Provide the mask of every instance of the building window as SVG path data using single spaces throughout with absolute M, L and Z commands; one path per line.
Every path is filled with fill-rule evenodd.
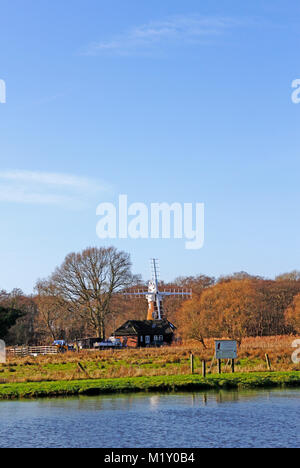
M 143 343 L 143 336 L 140 337 L 140 342 Z
M 164 341 L 164 339 L 162 335 L 159 336 L 159 341 L 162 341 L 160 342 Z
M 150 344 L 151 340 L 150 336 L 146 336 L 145 338 L 145 342 L 146 344 Z
M 158 341 L 159 337 L 155 335 L 154 337 L 154 341 Z

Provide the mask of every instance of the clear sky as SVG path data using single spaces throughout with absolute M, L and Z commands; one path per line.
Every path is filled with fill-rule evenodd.
M 292 81 L 300 77 L 300 5 L 298 0 L 204 0 L 25 0 L 2 0 L 0 7 L 0 79 L 5 80 L 7 88 L 7 104 L 0 104 L 0 253 L 1 257 L 0 288 L 19 287 L 30 294 L 37 279 L 49 275 L 68 253 L 92 245 L 113 245 L 131 253 L 135 271 L 148 279 L 148 261 L 151 256 L 160 258 L 162 279 L 169 280 L 179 275 L 204 274 L 217 276 L 243 270 L 267 277 L 300 267 L 299 158 L 300 105 L 291 103 Z M 103 201 L 116 201 L 119 194 L 127 194 L 130 202 L 201 202 L 205 203 L 205 245 L 200 251 L 185 250 L 183 240 L 132 240 L 100 241 L 96 234 L 96 206 Z

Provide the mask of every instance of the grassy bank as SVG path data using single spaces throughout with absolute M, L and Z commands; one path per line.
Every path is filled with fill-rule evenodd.
M 256 388 L 287 387 L 300 387 L 300 372 L 271 372 L 269 373 L 231 374 L 211 375 L 206 378 L 196 375 L 182 375 L 124 378 L 93 380 L 84 380 L 40 382 L 5 384 L 0 385 L 0 400 L 27 398 L 34 398 L 68 396 L 109 394 L 118 393 L 141 392 L 168 392 L 212 390 L 225 389 Z
M 191 342 L 179 347 L 168 347 L 160 349 L 133 349 L 113 351 L 70 353 L 62 355 L 16 358 L 9 356 L 6 364 L 0 365 L 0 385 L 7 384 L 53 381 L 74 381 L 90 379 L 96 380 L 122 378 L 165 376 L 184 376 L 190 373 L 190 352 L 194 352 L 195 360 L 195 374 L 201 374 L 202 359 L 207 360 L 208 373 L 215 374 L 217 370 L 216 361 L 212 367 L 212 357 L 214 353 L 214 340 L 206 340 L 206 350 L 199 344 Z M 292 344 L 296 337 L 285 336 L 281 337 L 248 338 L 244 339 L 238 353 L 239 357 L 236 361 L 236 373 L 251 373 L 268 371 L 265 354 L 268 353 L 272 367 L 272 371 L 281 372 L 291 372 L 300 370 L 300 365 L 292 362 L 291 356 L 293 351 Z M 224 365 L 222 370 L 229 372 L 230 368 Z

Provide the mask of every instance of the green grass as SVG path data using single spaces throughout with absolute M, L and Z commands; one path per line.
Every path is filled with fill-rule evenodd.
M 108 379 L 41 382 L 2 384 L 0 386 L 0 400 L 11 399 L 87 395 L 97 395 L 114 393 L 137 392 L 162 392 L 193 391 L 227 389 L 252 388 L 289 387 L 300 387 L 300 372 L 294 372 L 241 373 L 237 374 L 208 375 L 206 379 L 198 375 L 177 375 L 146 377 L 122 378 Z

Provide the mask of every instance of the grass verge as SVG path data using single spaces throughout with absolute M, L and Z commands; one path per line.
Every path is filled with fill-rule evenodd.
M 13 399 L 87 395 L 94 395 L 137 392 L 171 392 L 228 389 L 252 388 L 291 387 L 300 387 L 300 372 L 271 372 L 269 373 L 254 373 L 211 375 L 204 378 L 197 375 L 178 375 L 111 379 L 66 381 L 41 382 L 23 383 L 0 384 L 0 400 L 9 400 Z

